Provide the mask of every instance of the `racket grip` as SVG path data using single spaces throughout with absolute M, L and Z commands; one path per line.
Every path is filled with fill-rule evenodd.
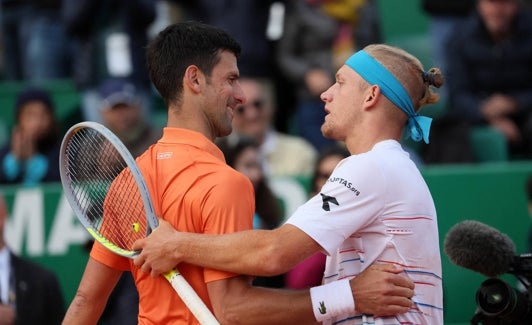
M 186 280 L 177 270 L 173 270 L 164 274 L 164 277 L 168 280 L 185 304 L 196 318 L 200 324 L 205 325 L 219 325 L 219 323 L 210 310 L 205 304 Z

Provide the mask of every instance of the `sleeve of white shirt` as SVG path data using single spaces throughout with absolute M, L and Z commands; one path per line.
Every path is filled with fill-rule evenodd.
M 378 217 L 382 211 L 384 205 L 386 189 L 386 181 L 378 167 L 371 160 L 364 156 L 352 156 L 341 161 L 319 193 L 297 209 L 285 223 L 296 226 L 312 238 L 330 255 L 338 248 L 345 239 L 368 225 Z

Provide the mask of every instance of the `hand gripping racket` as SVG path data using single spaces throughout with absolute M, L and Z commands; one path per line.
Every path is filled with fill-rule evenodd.
M 159 225 L 146 184 L 135 161 L 123 143 L 107 128 L 97 122 L 81 122 L 71 127 L 63 138 L 60 154 L 60 176 L 65 196 L 79 220 L 91 235 L 106 248 L 117 254 L 133 259 L 139 253 L 131 248 L 135 241 L 148 235 Z M 201 324 L 220 324 L 182 275 L 175 269 L 164 275 L 189 309 Z

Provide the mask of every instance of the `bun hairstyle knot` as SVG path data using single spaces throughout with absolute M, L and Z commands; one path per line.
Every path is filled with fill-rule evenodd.
M 444 84 L 444 80 L 443 76 L 438 68 L 432 68 L 427 71 L 421 71 L 422 77 L 424 83 L 434 87 L 439 88 Z
M 424 83 L 427 83 L 432 86 L 435 86 L 435 75 L 434 73 L 430 71 L 426 72 L 427 71 L 422 71 L 422 76 Z

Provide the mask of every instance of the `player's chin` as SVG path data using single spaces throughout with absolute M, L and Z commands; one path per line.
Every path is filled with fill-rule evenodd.
M 321 127 L 320 129 L 323 136 L 328 139 L 333 139 L 334 137 L 334 132 L 333 134 L 334 129 L 329 123 L 325 122 Z
M 232 126 L 231 122 L 229 122 L 219 128 L 217 137 L 224 137 L 230 135 L 232 132 Z

